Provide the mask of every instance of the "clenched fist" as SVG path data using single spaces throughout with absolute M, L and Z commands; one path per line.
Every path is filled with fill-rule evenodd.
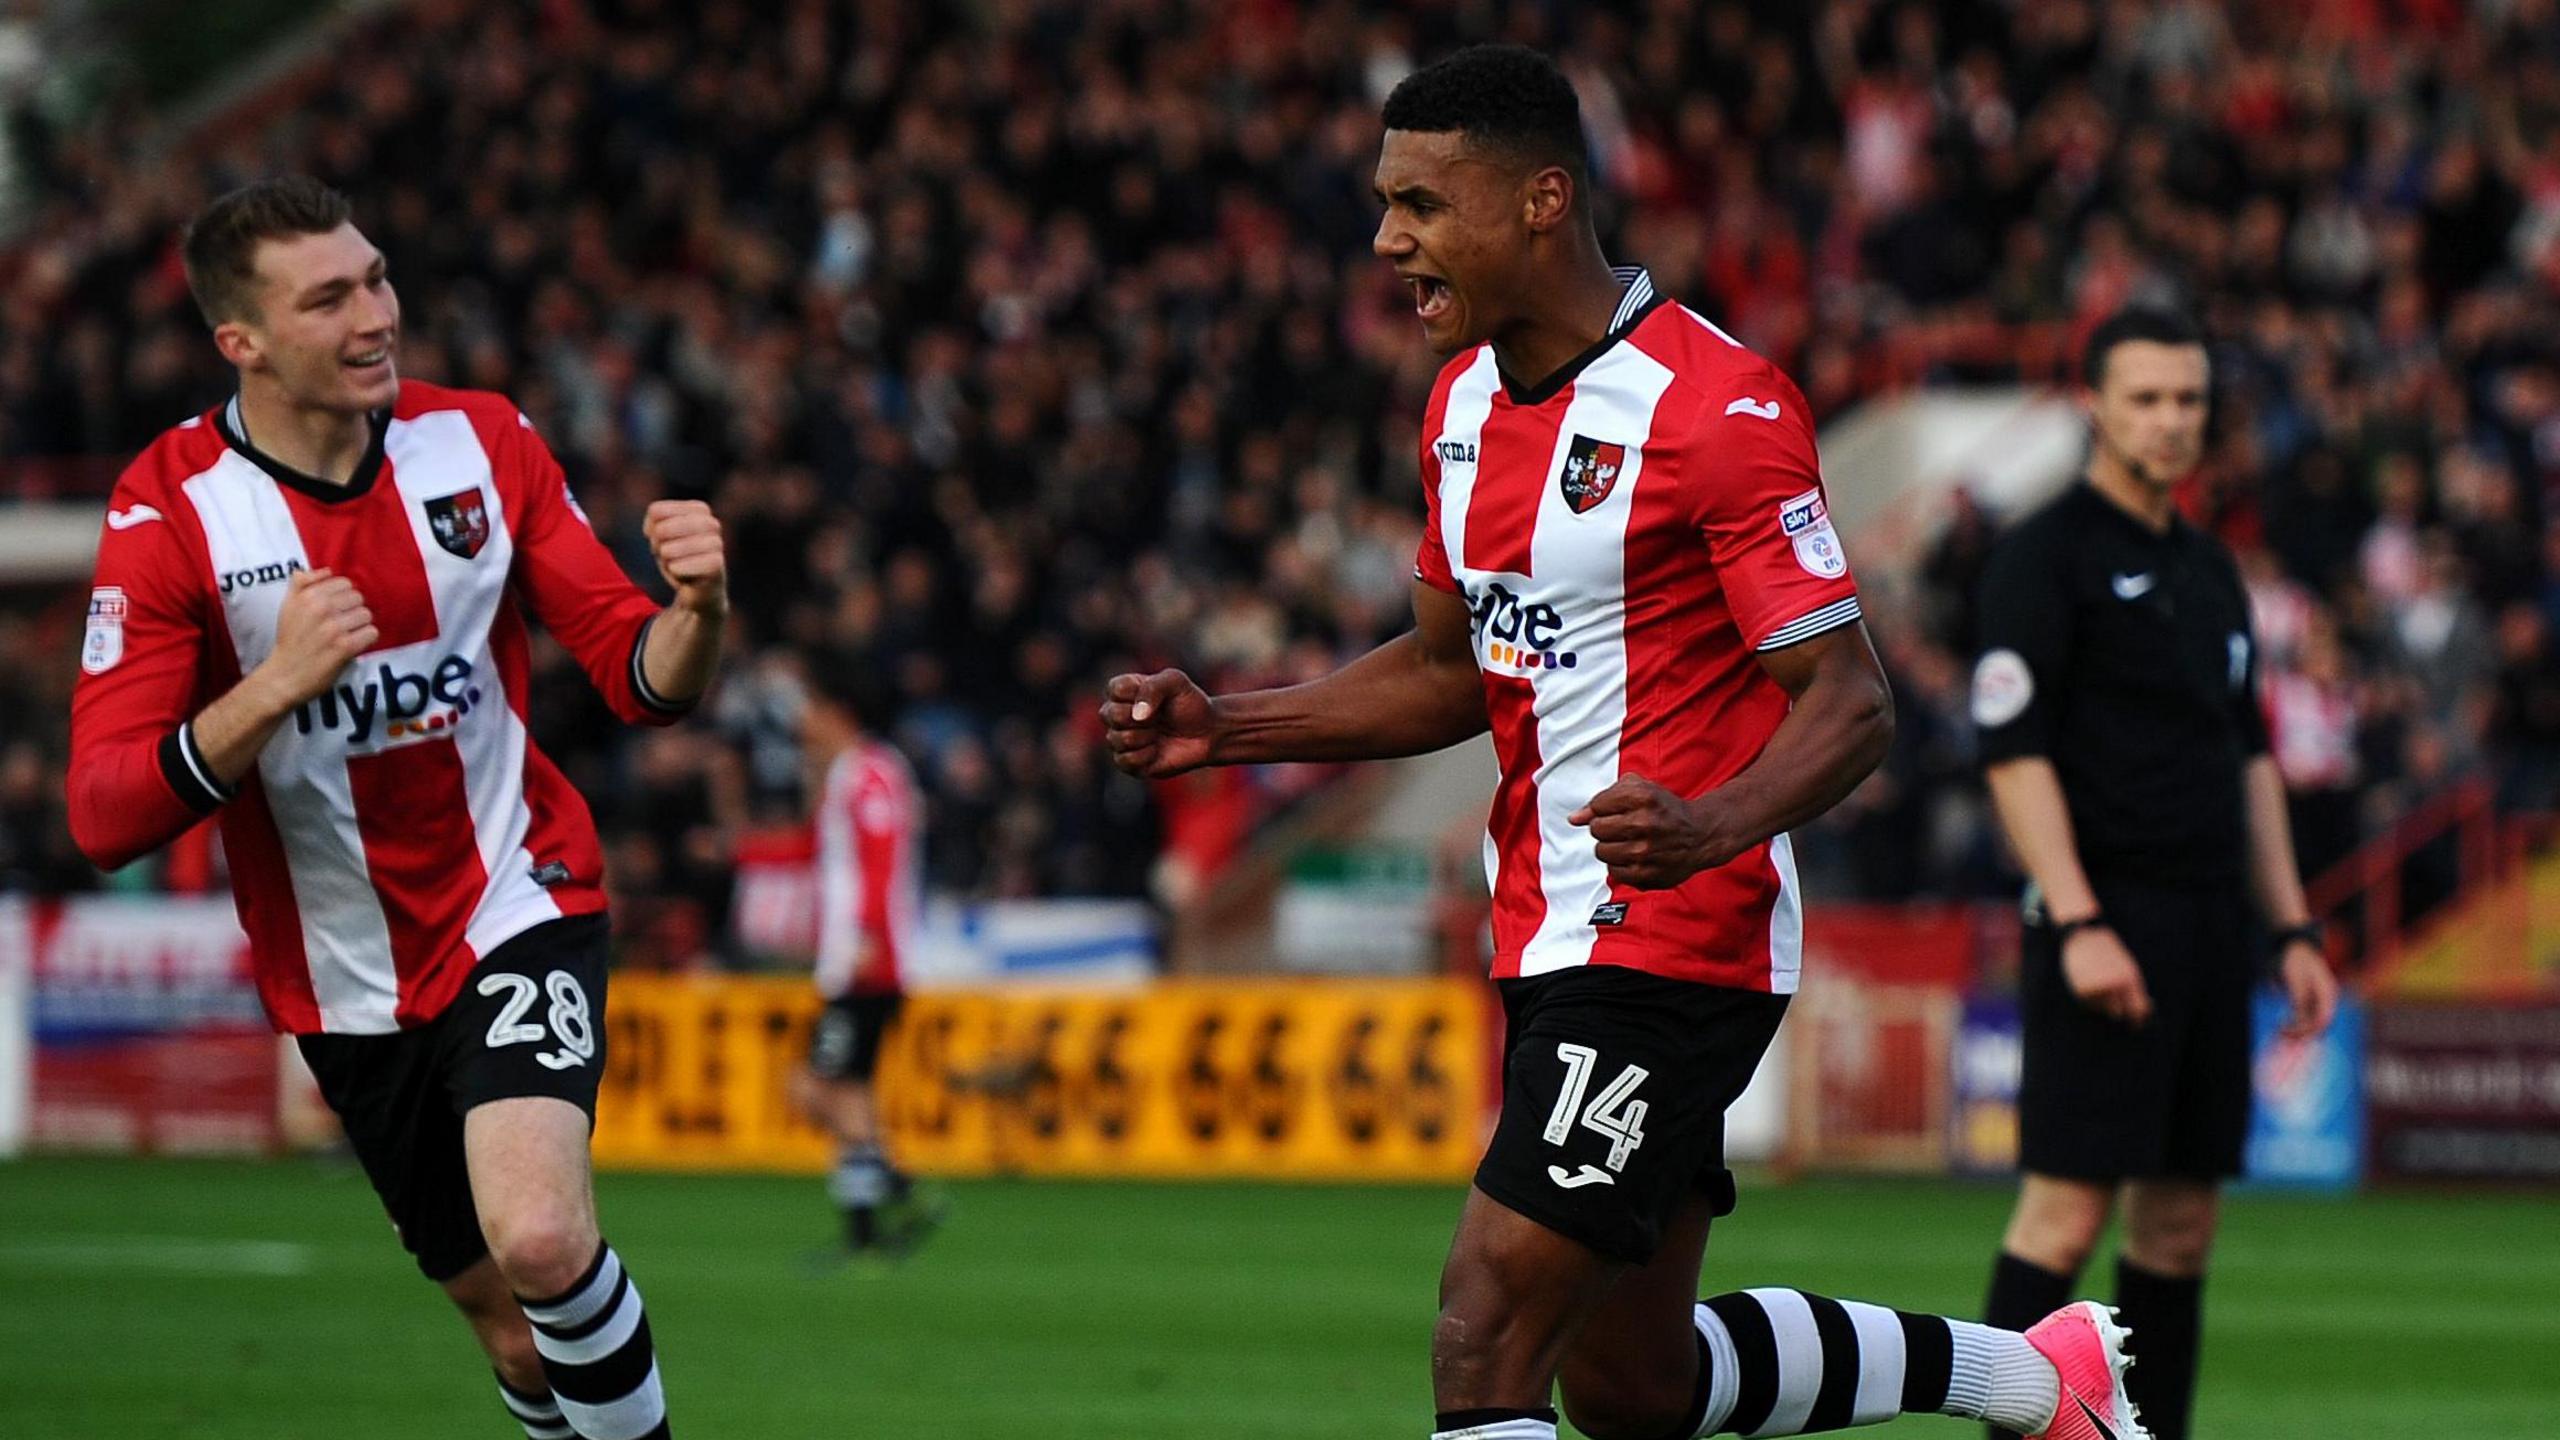
M 1115 765 L 1128 774 L 1147 779 L 1170 778 L 1209 763 L 1218 718 L 1207 694 L 1181 670 L 1167 670 L 1144 676 L 1124 674 L 1108 680 L 1100 713 Z
M 675 604 L 697 613 L 715 616 L 725 614 L 727 606 L 725 548 L 720 522 L 705 502 L 692 500 L 662 500 L 651 503 L 644 515 L 644 535 L 664 580 L 675 590 Z
M 287 705 L 299 705 L 327 691 L 347 665 L 379 641 L 379 631 L 364 600 L 351 581 L 325 568 L 293 571 L 278 612 L 275 645 L 259 669 L 272 677 Z
M 1717 833 L 1712 795 L 1693 802 L 1642 776 L 1626 775 L 1567 817 L 1569 823 L 1587 828 L 1594 839 L 1596 857 L 1607 867 L 1611 883 L 1646 890 L 1672 889 L 1703 870 L 1723 864 L 1749 846 Z

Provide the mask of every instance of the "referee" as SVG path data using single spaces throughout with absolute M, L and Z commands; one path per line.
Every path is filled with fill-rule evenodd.
M 2293 1034 L 2315 1034 L 2330 1022 L 2337 996 L 2295 868 L 2284 797 L 2255 695 L 2256 663 L 2245 594 L 2230 554 L 2176 514 L 2172 486 L 2198 465 L 2207 421 L 2208 359 L 2199 331 L 2175 313 L 2130 308 L 2093 332 L 2082 363 L 2093 441 L 2084 479 L 2002 539 L 1985 570 L 1972 704 L 1994 808 L 2028 876 L 2022 989 L 2021 1190 L 1990 1284 L 1986 1320 L 2021 1329 L 2065 1301 L 2121 1196 L 2125 1230 L 2114 1290 L 2138 1360 L 2127 1385 L 2158 1440 L 2184 1440 L 2195 1380 L 2203 1279 L 2216 1225 L 2219 1183 L 2240 1173 L 2251 1099 L 2251 1000 L 2261 943 L 2249 902 L 2276 933 Z

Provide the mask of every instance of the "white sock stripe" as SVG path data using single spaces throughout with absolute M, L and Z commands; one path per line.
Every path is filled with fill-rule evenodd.
M 643 1383 L 628 1395 L 603 1405 L 588 1405 L 562 1400 L 562 1409 L 578 1435 L 587 1440 L 638 1440 L 665 1420 L 665 1406 L 658 1367 L 654 1363 Z
M 622 1274 L 622 1267 L 617 1254 L 608 1247 L 593 1279 L 568 1296 L 556 1301 L 537 1305 L 528 1303 L 522 1306 L 529 1319 L 539 1324 L 562 1328 L 574 1327 L 592 1319 L 606 1304 Z
M 529 1424 L 542 1424 L 557 1423 L 562 1417 L 555 1401 L 547 1397 L 538 1401 L 529 1401 L 510 1391 L 501 1389 L 502 1397 L 509 1410 L 516 1418 Z
M 524 1421 L 523 1427 L 529 1440 L 580 1440 L 576 1432 L 564 1419 L 552 1422 Z
M 644 1312 L 636 1285 L 624 1286 L 622 1300 L 608 1320 L 592 1332 L 574 1339 L 562 1339 L 537 1328 L 533 1333 L 537 1350 L 546 1361 L 554 1364 L 587 1365 L 597 1363 L 622 1349 L 631 1339 L 641 1323 Z M 562 1399 L 564 1411 L 569 1403 Z
M 1950 1320 L 1952 1371 L 1946 1414 L 1983 1419 L 2019 1433 L 2036 1434 L 2049 1426 L 2059 1401 L 2059 1385 L 2053 1365 L 2018 1333 L 1970 1322 Z
M 1757 1437 L 1801 1434 L 1817 1399 L 1822 1381 L 1824 1354 L 1811 1309 L 1800 1292 L 1779 1287 L 1745 1291 L 1766 1313 L 1772 1328 L 1778 1360 L 1777 1395 L 1766 1423 L 1751 1433 Z
M 1860 1375 L 1851 1424 L 1866 1425 L 1892 1418 L 1899 1413 L 1908 1357 L 1899 1316 L 1890 1309 L 1862 1302 L 1842 1301 L 1858 1336 Z
M 1556 1440 L 1557 1428 L 1553 1423 L 1522 1418 L 1469 1427 L 1455 1431 L 1435 1432 L 1431 1440 Z
M 1950 1321 L 1951 1355 L 1951 1375 L 1945 1413 L 1965 1418 L 1981 1418 L 1991 1398 L 1992 1359 L 1983 1334 L 1984 1327 Z
M 1707 1348 L 1707 1363 L 1710 1367 L 1708 1405 L 1697 1437 L 1712 1436 L 1722 1431 L 1730 1417 L 1737 1398 L 1739 1362 L 1730 1334 L 1720 1318 L 1703 1302 L 1693 1308 L 1693 1321 Z

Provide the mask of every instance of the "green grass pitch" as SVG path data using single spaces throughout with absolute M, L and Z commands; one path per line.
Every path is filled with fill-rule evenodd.
M 815 1181 L 612 1174 L 601 1185 L 605 1225 L 645 1288 L 680 1435 L 692 1440 L 921 1435 L 993 1440 L 1422 1437 L 1431 1418 L 1424 1360 L 1434 1282 L 1458 1196 L 1441 1189 L 993 1182 L 952 1186 L 952 1223 L 923 1254 L 898 1269 L 814 1274 L 804 1262 L 831 1222 Z M 0 1165 L 0 1435 L 12 1440 L 240 1440 L 361 1434 L 375 1440 L 505 1440 L 512 1430 L 460 1324 L 406 1265 L 359 1175 L 345 1164 L 38 1159 Z M 2243 1195 L 2232 1203 L 2213 1291 L 2200 1435 L 2256 1439 L 2402 1434 L 2549 1440 L 2560 1425 L 2560 1204 L 2547 1197 L 2399 1194 L 2342 1200 Z M 1709 1289 L 1777 1282 L 1915 1308 L 1971 1309 L 2007 1204 L 2004 1190 L 1925 1182 L 1745 1183 L 1744 1207 L 1710 1247 Z M 1874 1433 L 1969 1440 L 1980 1431 L 1948 1420 L 1910 1419 Z

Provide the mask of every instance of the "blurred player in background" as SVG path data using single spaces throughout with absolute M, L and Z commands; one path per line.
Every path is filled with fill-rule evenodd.
M 814 1030 L 810 1060 L 810 1109 L 840 1146 L 829 1192 L 844 1216 L 843 1241 L 849 1253 L 903 1254 L 922 1241 L 938 1218 L 885 1152 L 875 1080 L 882 1044 L 905 1004 L 902 958 L 907 954 L 921 895 L 923 808 L 914 777 L 902 754 L 886 738 L 885 693 L 866 672 L 839 658 L 815 662 L 802 721 L 802 742 L 817 799 L 814 816 L 820 909 L 815 979 L 825 1005 Z
M 2026 1334 L 1775 1288 L 1696 1299 L 1708 1229 L 1735 1201 L 1722 1123 L 1778 1029 L 1801 962 L 1802 911 L 1787 829 L 1823 813 L 1875 768 L 1892 735 L 1891 701 L 1823 495 L 1806 401 L 1778 370 L 1601 253 L 1576 92 L 1545 57 L 1518 47 L 1474 47 L 1411 75 L 1386 101 L 1375 248 L 1409 285 L 1426 339 L 1452 358 L 1435 384 L 1422 427 L 1426 519 L 1414 590 L 1416 629 L 1314 683 L 1212 699 L 1179 670 L 1112 678 L 1101 712 L 1119 765 L 1149 779 L 1216 764 L 1384 758 L 1440 749 L 1490 729 L 1500 769 L 1487 838 L 1495 974 L 1508 1020 L 1502 1110 L 1444 1268 L 1432 1359 L 1437 1440 L 1554 1440 L 1556 1389 L 1576 1427 L 1599 1440 L 1810 1433 L 1934 1411 L 2074 1440 L 2130 1440 L 2142 1434 L 2122 1385 L 2121 1335 L 2098 1306 L 2066 1305 Z
M 598 1229 L 587 1152 L 604 1049 L 608 946 L 601 855 L 587 806 L 528 738 L 526 611 L 575 656 L 618 716 L 632 723 L 669 724 L 695 704 L 715 673 L 728 596 L 720 524 L 699 502 L 659 502 L 646 515 L 647 542 L 676 600 L 662 610 L 624 575 L 582 517 L 550 452 L 510 401 L 398 377 L 399 306 L 382 256 L 351 221 L 345 198 L 315 181 L 291 176 L 226 194 L 192 221 L 183 244 L 188 283 L 239 386 L 233 401 L 165 432 L 120 477 L 102 534 L 72 718 L 71 827 L 98 866 L 118 869 L 217 814 L 266 1012 L 294 1036 L 417 1267 L 457 1304 L 496 1368 L 506 1404 L 532 1440 L 645 1440 L 670 1434 L 650 1329 L 636 1288 Z

